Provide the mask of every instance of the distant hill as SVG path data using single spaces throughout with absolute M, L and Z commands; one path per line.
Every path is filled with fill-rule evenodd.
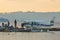
M 0 22 L 7 22 L 8 20 L 9 19 L 1 18 L 0 17 Z

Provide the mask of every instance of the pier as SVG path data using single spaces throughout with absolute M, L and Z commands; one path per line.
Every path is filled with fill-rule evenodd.
M 60 31 L 60 28 L 58 28 L 46 27 L 42 26 L 44 27 L 34 27 L 33 24 L 30 28 L 26 27 L 25 28 L 25 24 L 21 23 L 21 28 L 18 28 L 16 19 L 15 18 L 14 25 L 15 26 L 11 25 L 10 27 L 10 22 L 8 20 L 7 24 L 4 24 L 2 21 L 2 26 L 0 26 L 0 32 L 42 32 L 55 31 Z

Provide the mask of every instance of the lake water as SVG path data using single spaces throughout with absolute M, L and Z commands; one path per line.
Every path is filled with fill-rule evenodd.
M 60 40 L 60 32 L 59 31 L 57 32 L 15 32 L 17 33 L 13 32 L 8 33 L 10 32 L 0 32 L 0 40 Z
M 45 13 L 41 12 L 30 13 L 22 12 L 23 13 L 19 12 L 13 12 L 9 14 L 0 14 L 0 18 L 5 18 L 9 20 L 10 21 L 14 21 L 15 19 L 19 21 L 17 22 L 20 22 L 26 20 L 52 20 L 52 19 L 55 15 L 56 19 L 54 20 L 60 22 L 60 12 L 43 12 Z

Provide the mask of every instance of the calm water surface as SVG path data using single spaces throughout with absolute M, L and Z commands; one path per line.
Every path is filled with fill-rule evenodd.
M 17 33 L 13 32 L 0 32 L 0 40 L 60 40 L 60 32 L 15 32 Z

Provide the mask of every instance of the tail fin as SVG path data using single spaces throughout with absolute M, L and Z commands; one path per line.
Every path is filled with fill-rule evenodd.
M 57 17 L 54 16 L 50 22 L 52 26 L 53 24 L 54 26 L 55 18 Z
M 56 17 L 55 16 L 51 19 L 54 21 Z

